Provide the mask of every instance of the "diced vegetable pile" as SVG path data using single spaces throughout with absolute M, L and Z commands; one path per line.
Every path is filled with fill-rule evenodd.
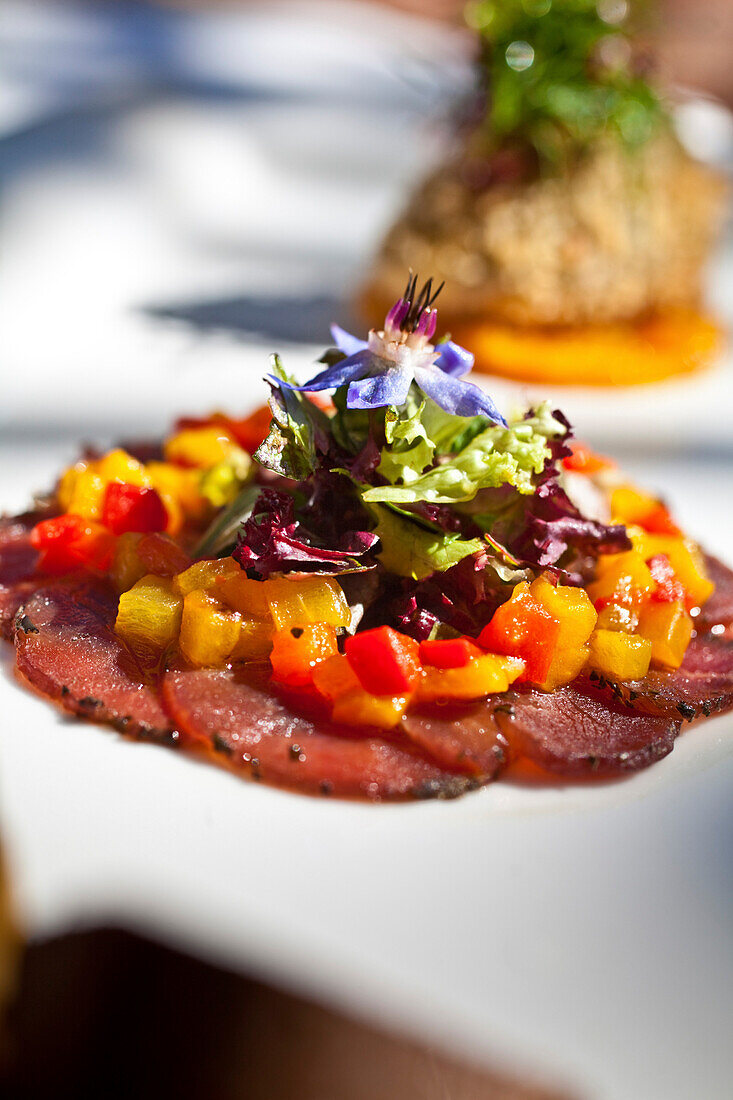
M 38 522 L 31 534 L 42 574 L 58 575 L 82 569 L 107 578 L 120 593 L 115 632 L 146 666 L 220 668 L 253 662 L 269 668 L 273 689 L 316 701 L 339 724 L 390 729 L 412 708 L 473 701 L 525 684 L 549 693 L 591 671 L 617 683 L 641 681 L 650 669 L 678 669 L 693 635 L 694 617 L 713 591 L 699 549 L 676 527 L 663 503 L 622 482 L 612 464 L 582 445 L 571 446 L 569 425 L 544 405 L 506 423 L 483 393 L 461 379 L 471 357 L 451 342 L 431 345 L 436 320 L 429 288 L 420 297 L 413 282 L 385 321 L 385 329 L 364 342 L 334 329 L 340 348 L 326 354 L 324 370 L 306 386 L 316 397 L 305 396 L 275 363 L 270 407 L 238 421 L 220 413 L 179 423 L 157 456 L 144 458 L 119 448 L 102 455 L 88 455 L 63 473 L 54 498 L 55 514 Z M 598 515 L 586 515 L 573 500 L 573 478 L 595 497 Z

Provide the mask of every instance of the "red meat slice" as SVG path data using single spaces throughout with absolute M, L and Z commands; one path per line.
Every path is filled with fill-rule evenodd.
M 175 740 L 177 736 L 160 702 L 157 691 L 146 682 L 141 668 L 112 631 L 118 599 L 109 587 L 83 581 L 66 580 L 46 584 L 39 588 L 21 608 L 16 618 L 16 666 L 19 676 L 40 692 L 67 710 L 86 718 L 109 723 L 126 734 L 159 740 Z
M 11 641 L 13 620 L 20 604 L 27 598 L 34 586 L 31 580 L 33 576 L 38 556 L 37 551 L 30 545 L 30 531 L 39 518 L 38 513 L 29 513 L 23 516 L 13 517 L 0 517 L 0 636 Z
M 695 627 L 699 634 L 715 629 L 716 634 L 733 638 L 733 571 L 716 558 L 706 554 L 705 562 L 709 577 L 715 585 L 715 589 L 708 601 L 702 606 L 700 614 L 695 621 Z
M 449 774 L 420 755 L 383 737 L 362 735 L 296 714 L 283 700 L 244 678 L 243 673 L 214 670 L 192 670 L 167 672 L 163 682 L 163 699 L 174 724 L 189 741 L 220 752 L 233 766 L 246 769 L 253 777 L 311 792 L 350 796 L 365 796 L 372 799 L 454 797 L 476 784 L 466 777 Z
M 477 776 L 484 782 L 495 778 L 508 761 L 508 743 L 496 719 L 495 710 L 502 705 L 489 700 L 459 711 L 437 706 L 423 711 L 410 713 L 404 720 L 401 728 L 410 740 L 442 766 Z
M 628 709 L 582 693 L 571 686 L 549 693 L 534 691 L 507 695 L 508 705 L 496 711 L 496 719 L 514 751 L 544 768 L 568 777 L 580 777 L 584 775 L 611 776 L 648 766 L 670 752 L 682 722 L 656 716 L 632 713 Z
M 733 707 L 733 641 L 711 635 L 693 637 L 680 668 L 671 672 L 651 670 L 641 682 L 615 683 L 596 673 L 587 674 L 579 686 L 592 695 L 613 700 L 627 710 L 666 717 L 681 718 L 691 722 L 697 719 L 725 712 Z

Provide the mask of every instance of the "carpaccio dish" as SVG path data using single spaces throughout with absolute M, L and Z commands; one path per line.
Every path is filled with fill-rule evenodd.
M 733 572 L 701 551 L 676 525 L 663 503 L 625 481 L 612 462 L 576 443 L 564 415 L 544 404 L 505 419 L 485 391 L 465 380 L 473 356 L 448 338 L 436 342 L 437 314 L 432 284 L 411 279 L 383 323 L 363 341 L 333 326 L 333 342 L 310 381 L 299 387 L 273 356 L 269 406 L 242 420 L 221 413 L 180 421 L 161 445 L 126 445 L 105 453 L 87 452 L 28 513 L 0 520 L 0 623 L 15 647 L 19 680 L 68 711 L 127 733 L 194 751 L 244 775 L 307 792 L 378 799 L 452 797 L 506 774 L 548 779 L 617 776 L 651 764 L 670 752 L 682 726 L 733 707 Z

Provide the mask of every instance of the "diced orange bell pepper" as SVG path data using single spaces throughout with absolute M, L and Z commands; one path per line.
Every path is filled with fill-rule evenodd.
M 427 640 L 420 643 L 419 650 L 420 659 L 423 665 L 443 669 L 451 669 L 465 667 L 471 659 L 480 656 L 482 652 L 473 639 L 464 637 L 441 640 Z
M 147 464 L 146 468 L 153 486 L 160 494 L 167 506 L 170 498 L 176 501 L 184 517 L 196 521 L 203 521 L 210 511 L 210 506 L 200 490 L 201 472 L 195 468 L 186 468 L 172 463 L 155 461 Z
M 554 585 L 544 574 L 532 582 L 530 593 L 560 625 L 552 660 L 545 679 L 537 682 L 539 687 L 549 691 L 572 681 L 580 673 L 588 654 L 587 643 L 597 622 L 597 613 L 584 589 L 572 586 Z
M 83 567 L 105 572 L 111 563 L 115 540 L 108 530 L 97 523 L 80 516 L 64 514 L 41 522 L 34 527 L 30 536 L 31 545 L 40 553 L 37 568 L 39 572 L 58 575 Z
M 611 495 L 611 511 L 613 516 L 625 524 L 635 524 L 647 530 L 663 534 L 679 534 L 679 530 L 674 524 L 666 507 L 661 501 L 631 485 L 621 485 L 614 489 Z
M 690 641 L 693 629 L 692 620 L 682 601 L 666 602 L 649 601 L 641 610 L 639 625 L 639 634 L 651 642 L 651 660 L 654 665 L 667 669 L 677 669 L 681 664 Z
M 268 434 L 272 418 L 272 414 L 268 406 L 261 406 L 248 416 L 240 418 L 233 418 L 221 412 L 214 412 L 205 417 L 183 417 L 176 422 L 175 429 L 177 434 L 190 430 L 197 430 L 203 428 L 223 428 L 248 454 L 253 454 Z
M 599 558 L 596 569 L 596 580 L 589 584 L 587 590 L 588 595 L 598 610 L 611 604 L 637 609 L 655 589 L 656 583 L 642 555 L 636 549 L 618 554 L 604 555 Z
M 680 536 L 681 532 L 680 529 L 674 522 L 671 517 L 669 510 L 660 502 L 655 509 L 653 509 L 638 523 L 647 531 L 654 534 Z
M 518 657 L 524 661 L 524 670 L 518 678 L 533 683 L 542 683 L 547 676 L 553 658 L 561 624 L 534 597 L 527 582 L 520 582 L 514 589 L 510 600 L 501 605 L 478 638 L 479 646 L 493 653 Z
M 177 639 L 181 623 L 183 601 L 180 596 L 173 592 L 170 579 L 147 575 L 136 582 L 131 589 L 120 595 L 115 630 L 135 652 L 150 654 L 160 653 Z
M 685 590 L 675 574 L 668 557 L 664 554 L 658 554 L 648 560 L 647 564 L 657 586 L 650 596 L 652 600 L 659 602 L 685 601 L 686 595 Z
M 715 587 L 708 577 L 703 558 L 698 546 L 690 539 L 683 537 L 651 534 L 637 528 L 629 531 L 634 547 L 645 561 L 660 554 L 666 555 L 677 578 L 687 594 L 687 607 L 701 606 L 711 595 Z
M 332 715 L 333 721 L 340 724 L 363 727 L 374 727 L 380 729 L 390 729 L 399 723 L 408 706 L 409 696 L 400 696 L 378 695 L 359 689 L 359 690 L 338 696 L 333 704 Z
M 236 444 L 230 432 L 224 426 L 210 426 L 186 429 L 170 437 L 164 444 L 164 455 L 167 462 L 177 463 L 185 467 L 192 467 L 208 469 L 225 460 Z
M 362 691 L 360 683 L 348 659 L 345 654 L 337 654 L 318 664 L 313 671 L 313 683 L 320 694 L 332 701 L 344 695 Z
M 420 675 L 419 652 L 417 641 L 396 631 L 390 627 L 383 626 L 358 633 L 348 638 L 345 643 L 345 652 L 364 690 L 375 695 L 399 696 L 414 690 Z
M 612 680 L 621 682 L 641 679 L 648 671 L 652 653 L 652 644 L 649 639 L 605 629 L 596 629 L 591 636 L 589 644 L 588 666 Z
M 417 685 L 417 698 L 426 701 L 441 699 L 469 700 L 507 691 L 511 683 L 518 678 L 524 670 L 524 661 L 520 658 L 485 653 L 471 659 L 464 667 L 449 667 L 445 668 L 427 667 L 423 669 L 423 674 Z
M 155 489 L 117 482 L 110 482 L 105 492 L 102 511 L 102 523 L 117 536 L 127 532 L 156 532 L 165 530 L 168 520 L 167 512 L 158 492 Z
M 318 664 L 338 653 L 336 633 L 333 627 L 324 623 L 315 623 L 275 633 L 270 657 L 273 678 L 277 681 L 292 686 L 304 686 L 312 681 L 314 670 Z
M 241 617 L 238 613 L 225 608 L 215 598 L 200 590 L 193 590 L 184 597 L 179 644 L 185 658 L 195 667 L 220 667 L 226 664 L 236 647 L 241 632 Z
M 570 471 L 588 475 L 594 474 L 606 469 L 612 468 L 614 464 L 607 458 L 594 452 L 590 447 L 579 441 L 573 441 L 570 445 L 572 450 L 571 454 L 563 459 L 563 466 Z
M 230 428 L 240 446 L 249 453 L 253 454 L 269 433 L 272 418 L 272 414 L 268 406 L 262 406 L 247 417 L 239 419 L 233 419 L 229 421 Z

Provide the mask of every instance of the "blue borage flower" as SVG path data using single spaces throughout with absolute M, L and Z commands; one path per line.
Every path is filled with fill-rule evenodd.
M 472 354 L 452 341 L 446 340 L 435 345 L 431 343 L 437 327 L 437 311 L 433 306 L 443 284 L 434 292 L 430 278 L 418 294 L 416 276 L 409 278 L 404 294 L 387 313 L 383 330 L 371 330 L 366 342 L 333 325 L 331 330 L 334 341 L 345 357 L 322 371 L 301 387 L 277 378 L 277 384 L 306 392 L 332 390 L 347 386 L 347 406 L 353 410 L 405 405 L 413 380 L 423 393 L 448 413 L 463 417 L 484 416 L 495 423 L 506 424 L 490 397 L 477 386 L 461 379 L 473 366 L 474 358 Z

